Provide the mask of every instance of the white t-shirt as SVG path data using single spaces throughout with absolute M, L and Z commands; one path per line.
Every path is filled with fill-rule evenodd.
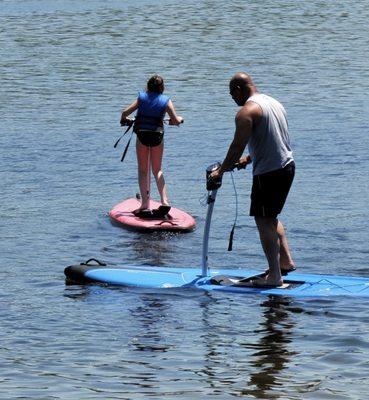
M 258 175 L 283 168 L 288 164 L 293 161 L 293 159 L 288 130 L 288 125 L 285 110 L 281 103 L 269 96 L 257 93 L 249 98 L 247 102 L 253 101 L 260 106 L 262 110 L 262 118 L 254 128 L 248 144 L 249 151 L 253 165 L 253 175 Z

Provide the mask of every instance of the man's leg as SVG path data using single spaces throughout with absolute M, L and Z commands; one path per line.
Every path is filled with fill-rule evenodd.
M 268 262 L 269 267 L 269 271 L 268 275 L 264 278 L 262 278 L 260 283 L 264 282 L 269 285 L 279 285 L 283 284 L 280 268 L 280 238 L 277 227 L 278 227 L 278 218 L 260 217 L 255 217 L 255 221 L 258 229 L 261 243 L 266 257 Z
M 281 270 L 287 271 L 292 269 L 296 266 L 293 260 L 290 252 L 288 243 L 283 224 L 278 219 L 277 231 L 279 239 L 280 245 L 280 266 Z

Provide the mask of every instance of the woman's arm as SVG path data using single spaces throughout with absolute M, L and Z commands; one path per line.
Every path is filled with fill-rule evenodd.
M 166 111 L 169 115 L 170 118 L 169 125 L 180 125 L 184 121 L 182 117 L 177 115 L 173 104 L 171 100 L 169 100 Z
M 138 102 L 137 98 L 134 102 L 125 109 L 122 112 L 120 122 L 121 125 L 125 125 L 130 119 L 127 117 L 136 110 L 137 110 L 138 106 Z

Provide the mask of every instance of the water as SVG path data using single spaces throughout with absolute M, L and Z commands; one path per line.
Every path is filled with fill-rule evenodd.
M 0 399 L 143 399 L 164 397 L 171 399 L 233 398 L 262 399 L 364 399 L 367 395 L 368 356 L 367 299 L 303 300 L 181 291 L 165 291 L 65 286 L 63 267 L 94 256 L 116 266 L 125 263 L 199 267 L 205 209 L 201 200 L 204 194 L 204 171 L 207 165 L 223 157 L 233 134 L 233 120 L 236 109 L 228 93 L 228 79 L 240 69 L 251 73 L 260 90 L 281 100 L 287 110 L 298 172 L 282 219 L 286 225 L 293 254 L 300 271 L 369 276 L 368 252 L 368 103 L 369 80 L 367 2 L 296 2 L 285 0 L 257 2 L 213 1 L 87 1 L 0 0 L 0 107 L 1 115 L 0 142 L 2 153 L 0 160 L 1 197 L 0 220 L 1 254 L 0 329 Z M 121 108 L 130 103 L 152 73 L 161 73 L 179 114 L 185 118 L 184 126 L 167 128 L 164 166 L 171 202 L 197 217 L 198 230 L 186 235 L 140 235 L 112 226 L 107 216 L 110 207 L 137 192 L 133 145 L 123 165 L 119 161 L 120 153 L 112 147 L 121 132 L 118 122 Z M 210 246 L 212 267 L 266 267 L 253 222 L 248 216 L 251 173 L 235 173 L 240 208 L 233 253 L 226 253 L 228 235 L 233 222 L 235 201 L 230 176 L 226 176 L 217 200 Z

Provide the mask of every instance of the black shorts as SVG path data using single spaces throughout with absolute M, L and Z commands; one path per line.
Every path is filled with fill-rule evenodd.
M 155 147 L 161 144 L 161 143 L 163 139 L 163 132 L 162 132 L 161 132 L 140 130 L 136 132 L 137 136 L 140 142 L 144 145 L 150 147 Z
M 295 170 L 295 163 L 291 162 L 282 169 L 273 171 L 263 174 L 254 176 L 253 181 L 251 197 L 250 216 L 276 218 L 277 216 L 282 210 L 294 178 Z

